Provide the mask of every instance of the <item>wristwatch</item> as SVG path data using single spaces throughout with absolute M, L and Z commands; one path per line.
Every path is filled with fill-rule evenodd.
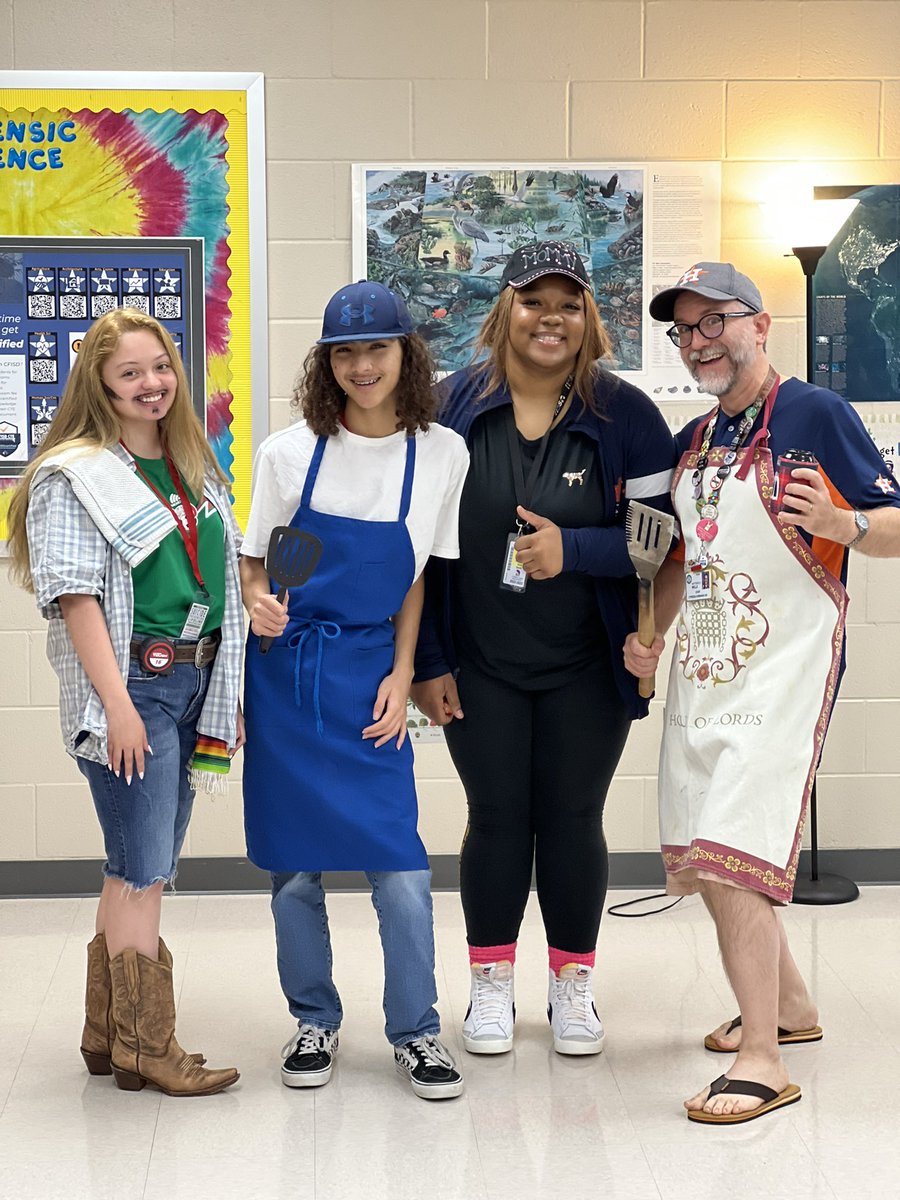
M 848 549 L 856 546 L 861 542 L 868 532 L 870 527 L 868 518 L 864 513 L 858 510 L 854 510 L 853 515 L 857 531 L 855 536 L 847 545 Z

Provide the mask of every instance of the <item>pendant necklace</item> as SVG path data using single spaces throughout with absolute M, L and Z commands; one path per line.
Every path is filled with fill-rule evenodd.
M 693 496 L 700 519 L 697 524 L 695 531 L 701 545 L 695 569 L 702 570 L 708 566 L 710 544 L 719 532 L 717 520 L 723 484 L 731 473 L 738 454 L 747 438 L 771 388 L 771 381 L 768 375 L 761 392 L 745 411 L 732 440 L 723 457 L 723 461 L 710 481 L 708 496 L 703 497 L 703 473 L 708 464 L 710 448 L 715 427 L 721 410 L 721 405 L 712 415 L 705 430 L 696 465 L 692 475 Z

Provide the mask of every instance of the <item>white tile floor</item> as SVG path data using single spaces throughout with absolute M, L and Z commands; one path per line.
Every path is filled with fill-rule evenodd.
M 337 977 L 346 1011 L 340 1060 L 327 1088 L 289 1091 L 278 1081 L 279 1049 L 292 1030 L 278 988 L 266 896 L 172 896 L 164 903 L 164 931 L 175 957 L 181 1043 L 208 1054 L 213 1065 L 236 1063 L 243 1074 L 238 1086 L 214 1098 L 175 1101 L 148 1088 L 137 1094 L 119 1092 L 109 1078 L 89 1078 L 78 1055 L 85 945 L 92 933 L 93 900 L 0 901 L 0 1200 L 206 1200 L 382 1200 L 464 1200 L 592 1195 L 608 1200 L 759 1200 L 896 1200 L 900 1195 L 900 888 L 867 888 L 858 903 L 834 908 L 793 908 L 786 915 L 795 952 L 819 999 L 826 1036 L 822 1044 L 786 1050 L 793 1080 L 805 1089 L 801 1104 L 739 1129 L 713 1129 L 687 1124 L 679 1100 L 722 1071 L 728 1063 L 701 1050 L 701 1037 L 735 1007 L 717 961 L 711 927 L 697 899 L 646 920 L 603 919 L 599 1004 L 608 1030 L 607 1051 L 598 1058 L 565 1059 L 552 1052 L 545 1016 L 546 958 L 536 905 L 529 905 L 517 966 L 518 1020 L 513 1054 L 475 1058 L 461 1051 L 458 1034 L 468 991 L 461 912 L 455 893 L 435 896 L 439 985 L 446 1040 L 465 1071 L 467 1090 L 459 1100 L 431 1104 L 416 1099 L 394 1072 L 380 1013 L 381 961 L 373 911 L 365 895 L 334 895 L 330 900 Z

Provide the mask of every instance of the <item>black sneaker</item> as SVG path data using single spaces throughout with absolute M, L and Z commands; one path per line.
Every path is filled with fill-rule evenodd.
M 394 1048 L 394 1058 L 397 1071 L 408 1078 L 415 1094 L 425 1099 L 439 1099 L 456 1097 L 463 1092 L 463 1081 L 452 1057 L 435 1035 L 426 1035 Z
M 322 1029 L 304 1022 L 282 1050 L 283 1065 L 281 1070 L 282 1082 L 288 1087 L 317 1087 L 328 1083 L 332 1072 L 333 1062 L 339 1047 L 338 1031 Z

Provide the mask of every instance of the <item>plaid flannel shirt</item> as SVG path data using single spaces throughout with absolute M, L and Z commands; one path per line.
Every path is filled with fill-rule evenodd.
M 107 723 L 103 706 L 76 654 L 57 597 L 68 594 L 96 595 L 104 614 L 116 659 L 123 678 L 127 680 L 133 624 L 133 588 L 130 568 L 99 531 L 61 472 L 55 472 L 33 487 L 27 514 L 27 531 L 36 602 L 48 622 L 47 655 L 60 681 L 60 721 L 67 752 L 105 764 Z M 234 518 L 227 490 L 217 480 L 207 478 L 203 493 L 219 512 L 225 529 L 225 598 L 221 644 L 213 665 L 207 694 L 198 722 L 198 732 L 223 741 L 230 749 L 235 743 L 244 632 L 238 565 L 242 536 Z M 109 448 L 133 468 L 133 458 L 119 445 Z

